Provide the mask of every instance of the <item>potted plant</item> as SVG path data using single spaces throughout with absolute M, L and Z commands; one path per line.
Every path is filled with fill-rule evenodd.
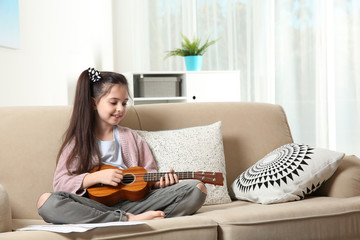
M 185 58 L 186 69 L 189 71 L 197 71 L 201 70 L 202 66 L 202 64 L 203 54 L 207 51 L 208 47 L 214 44 L 217 40 L 209 41 L 209 39 L 207 39 L 205 43 L 201 45 L 201 39 L 194 36 L 192 41 L 188 40 L 190 39 L 181 33 L 183 40 L 181 43 L 181 48 L 178 48 L 174 50 L 168 52 L 164 59 L 166 59 L 172 56 L 181 56 Z

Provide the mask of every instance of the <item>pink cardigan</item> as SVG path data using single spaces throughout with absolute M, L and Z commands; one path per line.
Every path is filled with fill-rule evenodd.
M 134 131 L 128 128 L 118 126 L 120 136 L 120 140 L 122 152 L 123 161 L 128 168 L 138 166 L 144 167 L 148 172 L 156 172 L 157 168 L 152 154 L 146 142 Z M 85 194 L 86 189 L 81 189 L 82 183 L 85 176 L 90 173 L 85 173 L 78 175 L 73 174 L 69 175 L 68 171 L 66 168 L 66 161 L 74 145 L 75 144 L 71 143 L 66 147 L 65 147 L 59 159 L 54 175 L 53 181 L 53 185 L 54 191 L 64 191 L 81 195 Z M 75 163 L 70 168 L 70 172 L 74 172 Z M 93 157 L 91 160 L 94 165 L 96 162 L 96 157 Z

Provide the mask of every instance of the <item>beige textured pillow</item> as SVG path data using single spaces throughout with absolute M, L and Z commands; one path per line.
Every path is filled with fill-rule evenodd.
M 231 202 L 227 189 L 225 171 L 225 161 L 221 128 L 221 122 L 217 122 L 210 125 L 175 130 L 157 131 L 150 132 L 146 131 L 136 131 L 148 144 L 157 163 L 159 172 L 168 172 L 170 168 L 174 168 L 175 171 L 204 171 L 219 172 L 223 173 L 224 181 L 224 186 L 217 186 L 209 184 L 206 184 L 208 194 L 204 205 L 228 203 Z

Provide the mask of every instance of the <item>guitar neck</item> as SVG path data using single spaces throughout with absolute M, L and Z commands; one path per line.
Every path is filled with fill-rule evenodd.
M 194 172 L 161 172 L 157 173 L 146 173 L 144 177 L 144 181 L 146 182 L 150 182 L 159 181 L 162 176 L 163 178 L 165 174 L 175 174 L 177 175 L 179 180 L 190 179 L 194 179 Z
M 179 180 L 188 179 L 196 179 L 201 181 L 205 183 L 223 186 L 223 183 L 224 179 L 222 173 L 218 172 L 207 172 L 203 171 L 193 172 L 188 171 L 186 172 L 170 172 L 150 173 L 146 173 L 144 176 L 144 182 L 152 182 L 159 181 L 161 177 L 162 177 L 166 174 L 175 174 L 177 175 Z

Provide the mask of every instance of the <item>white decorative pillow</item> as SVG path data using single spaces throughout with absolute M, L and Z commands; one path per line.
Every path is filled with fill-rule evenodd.
M 339 165 L 340 161 L 344 156 L 344 153 L 341 153 L 319 148 L 312 148 L 307 145 L 293 144 L 287 144 L 273 151 L 267 155 L 240 175 L 233 183 L 230 188 L 230 194 L 232 198 L 250 201 L 252 202 L 265 204 L 285 202 L 295 200 L 300 200 L 320 187 L 322 183 L 332 176 Z
M 225 170 L 225 161 L 221 128 L 221 122 L 217 122 L 210 125 L 175 130 L 155 131 L 136 131 L 148 144 L 152 152 L 157 164 L 159 172 L 168 172 L 171 167 L 177 172 L 184 171 L 193 171 L 222 172 L 224 179 L 224 186 L 218 186 L 206 184 L 208 194 L 204 205 L 227 203 L 231 202 L 227 189 Z

